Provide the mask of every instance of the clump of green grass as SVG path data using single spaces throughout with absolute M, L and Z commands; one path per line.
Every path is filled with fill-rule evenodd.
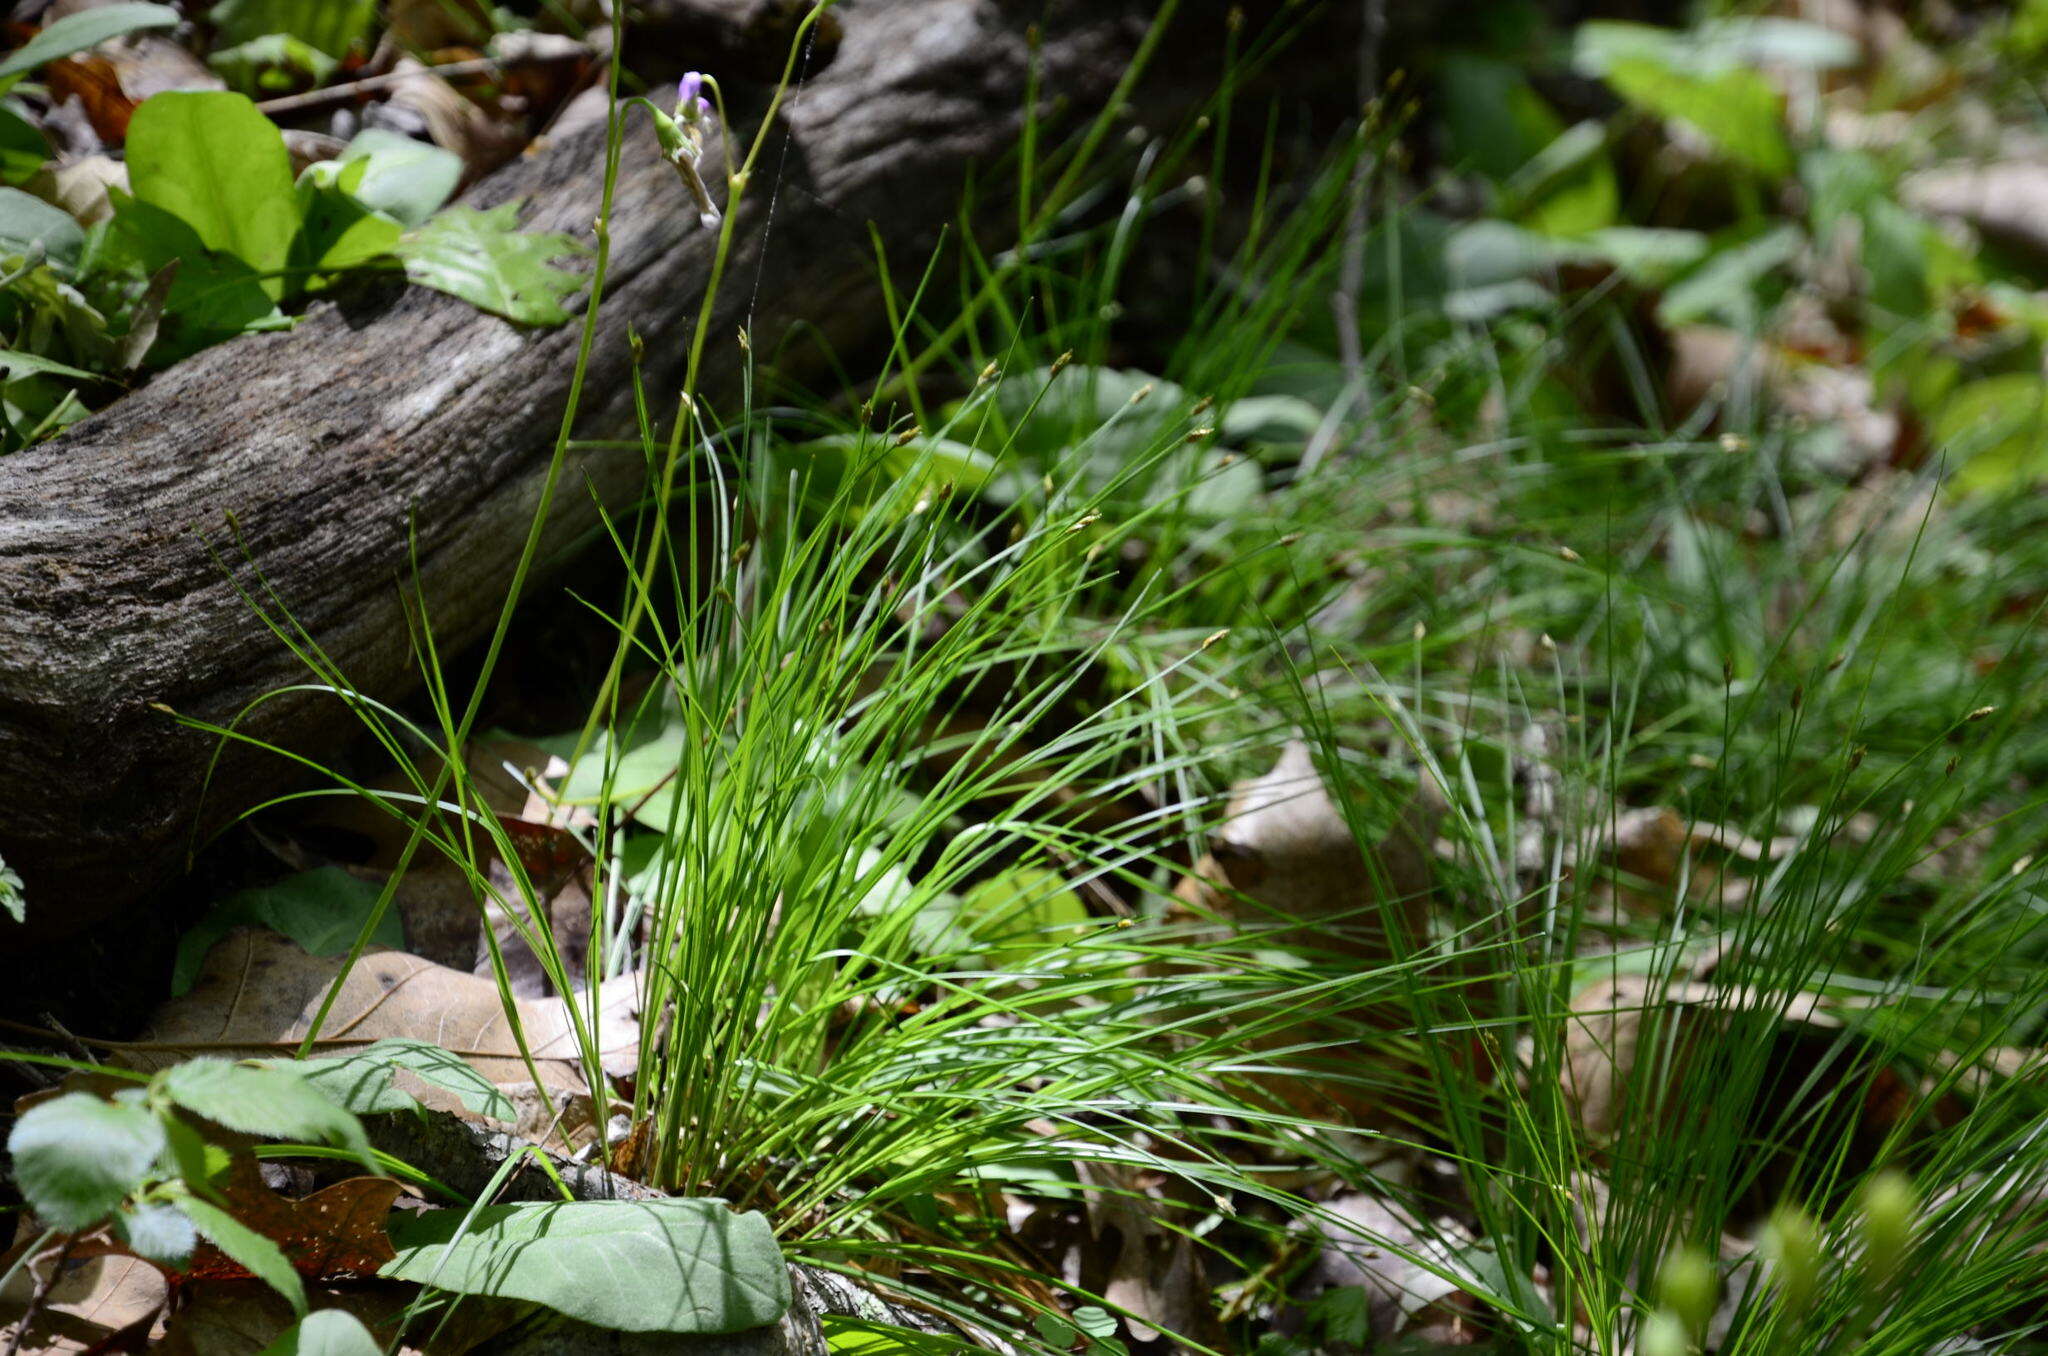
M 957 307 L 891 295 L 898 340 L 864 417 L 742 407 L 711 437 L 690 403 L 667 438 L 641 430 L 664 493 L 611 535 L 630 580 L 608 607 L 620 650 L 560 792 L 597 815 L 589 962 L 571 974 L 530 881 L 514 870 L 527 937 L 565 989 L 640 976 L 648 1006 L 631 1097 L 635 1156 L 650 1180 L 769 1209 L 795 1255 L 866 1275 L 1016 1341 L 1062 1283 L 1015 1249 L 982 1193 L 1074 1201 L 1080 1162 L 1170 1170 L 1219 1201 L 1195 1227 L 1252 1281 L 1238 1310 L 1247 1342 L 1289 1298 L 1280 1235 L 1317 1208 L 1280 1185 L 1297 1169 L 1392 1196 L 1358 1153 L 1367 1136 L 1451 1166 L 1456 1186 L 1415 1196 L 1416 1217 L 1458 1221 L 1425 1255 L 1410 1238 L 1379 1241 L 1463 1285 L 1501 1350 L 1620 1352 L 1671 1339 L 1654 1280 L 1673 1253 L 1703 1258 L 1720 1310 L 1674 1307 L 1680 1337 L 1728 1351 L 1923 1350 L 1970 1332 L 1990 1350 L 2018 1347 L 2039 1321 L 2038 1092 L 1985 1066 L 2040 1039 L 2038 738 L 2026 675 L 2038 660 L 2039 510 L 2020 497 L 1928 498 L 1935 473 L 1852 486 L 1814 471 L 1784 426 L 1667 421 L 1646 386 L 1628 425 L 1555 378 L 1567 338 L 1596 332 L 1641 368 L 1622 296 L 1482 326 L 1379 277 L 1364 386 L 1319 328 L 1362 139 L 1287 203 L 1271 202 L 1157 376 L 1110 367 L 1124 266 L 1195 142 L 1166 139 L 1113 217 L 1087 218 L 1060 177 L 1007 257 L 964 251 Z M 1429 932 L 1364 965 L 1279 924 L 1220 936 L 1159 921 L 1230 785 L 1302 733 L 1368 855 L 1421 784 L 1445 800 Z M 1658 808 L 1777 844 L 1751 867 L 1688 849 L 1669 879 L 1625 879 L 1608 844 L 1624 811 Z M 437 684 L 435 755 L 369 708 L 426 799 L 473 805 L 459 753 L 473 722 Z M 1875 1286 L 1859 1210 L 1899 1170 L 1915 1183 L 1910 1277 Z M 1321 1085 L 1388 1111 L 1371 1126 L 1302 1115 L 1270 1090 L 1312 1068 Z M 1799 1287 L 1756 1249 L 1772 1215 L 1806 1220 Z M 480 819 L 421 821 L 421 841 L 475 865 Z M 1575 1061 L 1610 1068 L 1609 1115 L 1590 1117 Z M 1640 1032 L 1627 1058 L 1591 1039 L 1606 1017 Z M 1395 901 L 1369 890 L 1356 930 Z M 1608 1012 L 1584 996 L 1626 978 Z

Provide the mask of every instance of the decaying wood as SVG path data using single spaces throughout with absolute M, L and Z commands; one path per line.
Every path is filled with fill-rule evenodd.
M 0 460 L 0 857 L 28 879 L 29 929 L 0 922 L 0 946 L 78 928 L 145 894 L 180 866 L 188 842 L 282 785 L 292 770 L 279 758 L 230 750 L 201 802 L 212 738 L 181 729 L 159 706 L 218 723 L 307 674 L 248 601 L 291 615 L 363 692 L 389 698 L 414 677 L 400 592 L 415 579 L 444 654 L 491 625 L 538 501 L 574 363 L 577 327 L 528 332 L 446 297 L 416 289 L 314 311 L 292 333 L 247 337 L 191 358 L 49 444 Z M 1019 132 L 1030 24 L 1043 30 L 1044 87 L 1072 110 L 1102 106 L 1146 27 L 1141 0 L 1058 0 L 1047 6 L 972 0 L 847 0 L 835 59 L 797 90 L 738 215 L 737 247 L 713 317 L 703 393 L 710 408 L 736 408 L 742 357 L 734 332 L 747 325 L 756 355 L 801 375 L 827 351 L 871 343 L 882 321 L 868 224 L 876 223 L 901 268 L 917 267 L 958 208 L 972 165 L 994 163 Z M 714 245 L 636 118 L 612 211 L 612 275 L 577 434 L 615 438 L 631 430 L 628 328 L 644 337 L 649 390 L 675 390 Z M 601 187 L 602 128 L 558 137 L 477 187 L 472 203 L 528 199 L 527 225 L 590 236 Z M 544 528 L 543 559 L 555 558 L 593 530 L 599 501 L 616 506 L 638 494 L 644 469 L 637 451 L 573 457 Z M 293 692 L 248 711 L 246 732 L 293 748 L 318 749 L 353 721 L 333 697 Z M 1182 22 L 1213 41 L 1224 5 L 1183 5 Z M 1204 77 L 1182 70 L 1178 98 Z M 982 180 L 991 208 L 1002 174 Z

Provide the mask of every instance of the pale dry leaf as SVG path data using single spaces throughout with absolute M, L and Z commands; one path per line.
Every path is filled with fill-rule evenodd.
M 161 1270 L 137 1257 L 105 1255 L 69 1262 L 54 1283 L 21 1343 L 24 1351 L 55 1353 L 82 1353 L 122 1331 L 152 1320 L 168 1299 L 168 1285 Z M 34 1289 L 57 1263 L 57 1250 L 53 1248 L 17 1273 L 0 1297 L 0 1346 L 12 1338 Z
M 111 219 L 113 212 L 110 190 L 129 191 L 126 163 L 105 154 L 94 154 L 63 162 L 46 164 L 32 177 L 26 187 L 33 194 L 68 212 L 83 225 L 89 226 Z
M 1818 468 L 1851 480 L 1889 462 L 1906 433 L 1898 410 L 1883 401 L 1867 371 L 1852 365 L 1815 361 L 1776 342 L 1712 325 L 1681 326 L 1670 334 L 1666 389 L 1675 410 L 1690 412 L 1706 407 L 1719 412 L 1725 426 L 1741 426 L 1752 412 L 1770 412 L 1804 426 L 1836 430 L 1840 440 Z
M 1771 1013 L 1783 1024 L 1831 1031 L 1841 1027 L 1841 1020 L 1823 1009 L 1821 997 L 1812 994 L 1772 995 L 1749 988 L 1639 975 L 1623 975 L 1590 984 L 1574 997 L 1560 1079 L 1584 1129 L 1597 1136 L 1611 1135 L 1635 1110 L 1632 1083 L 1646 1035 L 1651 1036 L 1658 1058 L 1673 1060 L 1664 1077 L 1674 1083 L 1683 1078 L 1682 1063 L 1689 1053 L 1712 1039 L 1731 1012 Z M 1662 1025 L 1665 1019 L 1680 1023 L 1675 1033 Z M 1664 1108 L 1666 1114 L 1684 1114 L 1682 1109 Z
M 260 929 L 237 929 L 209 952 L 193 990 L 161 1007 L 142 1036 L 122 1051 L 125 1063 L 144 1069 L 160 1068 L 196 1051 L 254 1056 L 288 1053 L 304 1036 L 344 958 L 311 956 L 283 936 Z M 460 1054 L 484 1076 L 502 1084 L 531 1080 L 493 981 L 396 951 L 372 948 L 349 974 L 321 1032 L 322 1042 L 364 1043 L 395 1037 L 426 1041 Z M 519 1022 L 543 1082 L 565 1091 L 581 1087 L 574 1029 L 563 999 L 519 1000 Z M 632 1068 L 638 1045 L 638 981 L 628 976 L 604 984 L 596 1036 L 608 1074 Z
M 1202 912 L 1250 922 L 1292 919 L 1322 925 L 1324 935 L 1352 954 L 1383 956 L 1390 950 L 1383 932 L 1390 915 L 1379 905 L 1386 900 L 1412 939 L 1419 938 L 1433 877 L 1428 849 L 1441 813 L 1424 794 L 1411 794 L 1403 811 L 1375 847 L 1370 862 L 1316 767 L 1306 742 L 1290 739 L 1269 772 L 1236 785 L 1223 823 L 1212 838 L 1210 850 L 1176 892 L 1181 902 Z
M 1469 1345 L 1480 1341 L 1484 1330 L 1474 1321 L 1480 1304 L 1455 1278 L 1461 1271 L 1458 1254 L 1474 1242 L 1470 1233 L 1455 1220 L 1445 1218 L 1426 1223 L 1400 1205 L 1363 1193 L 1348 1193 L 1329 1201 L 1311 1221 L 1323 1240 L 1322 1250 L 1296 1287 L 1297 1298 L 1308 1299 L 1333 1289 L 1356 1287 L 1365 1292 L 1372 1350 L 1397 1338 L 1439 1346 Z M 1349 1344 L 1332 1344 L 1331 1353 L 1359 1350 Z
M 2048 160 L 2001 160 L 1937 167 L 1906 176 L 1899 187 L 1904 202 L 1920 212 L 1964 222 L 1987 239 L 2037 260 L 2048 258 Z
M 1128 1320 L 1135 1340 L 1148 1341 L 1162 1332 L 1213 1348 L 1221 1346 L 1224 1336 L 1199 1246 L 1186 1230 L 1190 1209 L 1165 1197 L 1166 1190 L 1187 1185 L 1129 1165 L 1082 1160 L 1074 1165 L 1083 1184 L 1089 1233 L 1110 1255 L 1101 1293 L 1111 1305 L 1136 1317 Z
M 528 141 L 523 119 L 500 117 L 462 94 L 425 64 L 405 56 L 395 64 L 392 74 L 396 78 L 385 101 L 390 109 L 419 118 L 436 144 L 459 155 L 464 163 L 464 182 L 472 182 L 518 155 Z

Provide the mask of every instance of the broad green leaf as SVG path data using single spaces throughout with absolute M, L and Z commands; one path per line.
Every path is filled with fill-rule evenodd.
M 355 1315 L 341 1309 L 323 1309 L 309 1314 L 262 1351 L 258 1356 L 382 1356 L 383 1347 Z
M 272 1286 L 290 1302 L 295 1313 L 303 1317 L 308 1310 L 302 1281 L 277 1243 L 245 1225 L 231 1215 L 203 1199 L 188 1197 L 181 1203 L 201 1235 L 257 1278 Z
M 228 1128 L 250 1134 L 344 1145 L 369 1162 L 372 1158 L 358 1120 L 292 1070 L 203 1056 L 172 1067 L 161 1076 L 163 1090 L 177 1105 Z
M 878 433 L 834 433 L 778 451 L 778 467 L 795 476 L 807 500 L 821 508 L 832 507 L 855 518 L 885 498 L 898 516 L 906 516 L 931 502 L 929 496 L 947 486 L 969 495 L 979 493 L 999 472 L 994 458 L 968 444 L 942 437 L 918 437 L 902 443 Z
M 562 301 L 586 287 L 588 277 L 556 267 L 552 260 L 588 254 L 588 250 L 564 233 L 524 234 L 517 229 L 518 205 L 509 201 L 483 212 L 460 206 L 449 208 L 402 238 L 396 250 L 413 282 L 458 296 L 487 311 L 522 324 L 555 326 L 570 318 Z
M 1444 128 L 1452 161 L 1475 171 L 1498 184 L 1506 182 L 1543 148 L 1566 129 L 1562 118 L 1534 91 L 1517 65 L 1495 58 L 1459 53 L 1446 56 L 1437 73 L 1442 93 Z
M 308 871 L 273 884 L 240 891 L 224 900 L 180 940 L 171 986 L 173 996 L 187 992 L 197 977 L 207 952 L 233 928 L 251 925 L 267 927 L 292 939 L 312 956 L 342 955 L 352 946 L 380 896 L 377 886 L 358 880 L 340 868 L 331 866 Z M 388 911 L 371 937 L 374 945 L 396 948 L 404 947 L 403 928 L 396 911 Z
M 343 165 L 362 164 L 363 176 L 349 191 L 366 206 L 394 218 L 408 228 L 420 227 L 454 194 L 464 167 L 460 156 L 452 151 L 381 128 L 364 128 L 350 142 L 341 155 Z
M 1565 129 L 1518 170 L 1504 185 L 1504 210 L 1533 230 L 1561 236 L 1574 236 L 1612 225 L 1619 218 L 1620 188 L 1607 149 L 1607 132 L 1601 123 L 1589 120 Z
M 27 374 L 44 374 L 65 377 L 77 380 L 110 380 L 103 374 L 96 374 L 47 359 L 35 354 L 10 350 L 0 350 L 0 370 L 12 376 Z
M 18 1119 L 8 1141 L 14 1180 L 31 1207 L 50 1225 L 71 1231 L 88 1227 L 109 1215 L 150 1174 L 165 1146 L 164 1132 L 155 1114 L 130 1102 L 111 1102 L 76 1091 L 29 1108 Z
M 728 1333 L 778 1321 L 790 1303 L 789 1277 L 769 1225 L 760 1213 L 735 1214 L 718 1200 L 672 1198 L 656 1200 L 498 1205 L 477 1209 L 464 1230 L 464 1210 L 437 1210 L 393 1223 L 391 1233 L 398 1255 L 380 1274 L 461 1293 L 531 1300 L 598 1327 L 633 1332 Z
M 1675 71 L 1706 75 L 1766 65 L 1808 70 L 1838 69 L 1857 65 L 1863 58 L 1857 42 L 1845 33 L 1815 24 L 1772 16 L 1740 16 L 1711 20 L 1686 31 L 1633 22 L 1596 20 L 1580 25 L 1573 38 L 1573 64 L 1584 74 L 1603 77 L 1619 63 L 1650 60 Z
M 1300 444 L 1312 437 L 1323 421 L 1323 411 L 1302 397 L 1286 394 L 1246 396 L 1234 401 L 1224 412 L 1219 426 L 1224 437 L 1233 442 L 1260 444 Z
M 1679 272 L 1703 260 L 1711 247 L 1708 238 L 1700 232 L 1679 229 L 1614 226 L 1589 233 L 1576 242 L 1584 248 L 1588 256 L 1608 263 L 1629 280 L 1646 287 L 1663 287 Z
M 360 1116 L 417 1109 L 419 1102 L 393 1081 L 400 1069 L 426 1083 L 449 1091 L 471 1110 L 504 1121 L 517 1120 L 517 1108 L 500 1090 L 458 1055 L 419 1040 L 387 1039 L 340 1056 L 297 1062 L 279 1061 L 335 1102 Z
M 173 215 L 189 225 L 205 248 L 232 256 L 260 275 L 259 284 L 273 301 L 283 294 L 285 280 L 281 275 L 301 220 L 290 163 L 281 132 L 245 96 L 223 91 L 172 91 L 148 99 L 137 110 L 130 124 L 126 151 L 133 197 Z
M 84 230 L 71 215 L 16 188 L 0 187 L 0 257 L 30 256 L 35 248 L 40 247 L 45 257 L 68 271 L 76 267 L 84 244 Z
M 329 187 L 302 177 L 298 189 L 303 206 L 303 226 L 293 248 L 294 269 L 308 275 L 348 269 L 391 254 L 403 233 L 399 222 L 373 211 L 338 186 Z M 309 276 L 308 285 L 316 285 L 323 280 Z
M 1803 233 L 1789 222 L 1715 243 L 1715 248 L 1702 263 L 1668 288 L 1658 307 L 1658 317 L 1667 327 L 1711 321 L 1745 332 L 1754 332 L 1761 323 L 1765 285 L 1798 255 L 1804 244 Z
M 240 333 L 288 326 L 288 322 L 252 268 L 233 256 L 206 249 L 190 226 L 169 212 L 115 191 L 116 212 L 107 238 L 112 252 L 126 255 L 154 279 L 175 264 L 158 321 L 156 336 L 146 355 L 151 365 L 165 365 Z
M 579 804 L 597 804 L 605 794 L 607 774 L 611 801 L 637 802 L 674 776 L 689 737 L 687 722 L 669 713 L 651 710 L 638 713 L 622 730 L 607 734 L 579 761 L 559 791 L 564 801 Z
M 1453 159 L 1478 171 L 1502 190 L 1502 210 L 1537 229 L 1564 234 L 1610 225 L 1620 205 L 1617 182 L 1597 124 L 1571 128 L 1531 86 L 1519 67 L 1503 60 L 1459 54 L 1446 58 L 1437 74 L 1443 89 L 1444 122 Z
M 12 185 L 26 182 L 35 175 L 52 156 L 52 150 L 40 129 L 10 102 L 0 104 L 0 182 Z
M 1957 487 L 1967 491 L 2008 489 L 2033 482 L 2048 474 L 2048 384 L 2037 374 L 2010 373 L 1985 378 L 1957 387 L 1939 408 L 1929 433 L 1933 449 L 1948 457 Z
M 189 1217 L 178 1206 L 165 1203 L 144 1203 L 119 1211 L 115 1217 L 115 1225 L 120 1236 L 135 1253 L 148 1259 L 173 1265 L 182 1264 L 189 1256 L 196 1242 L 196 1231 Z
M 1782 125 L 1782 100 L 1767 78 L 1752 70 L 1737 68 L 1699 77 L 1652 60 L 1632 59 L 1614 62 L 1604 74 L 1608 83 L 1623 99 L 1648 112 L 1687 123 L 1731 159 L 1766 176 L 1781 177 L 1792 171 L 1794 160 Z
M 288 35 L 334 58 L 344 57 L 352 45 L 367 38 L 375 18 L 376 0 L 220 0 L 207 13 L 222 45 L 244 44 L 271 35 Z
M 1057 872 L 1023 865 L 983 881 L 965 894 L 958 915 L 959 923 L 974 934 L 990 969 L 1021 967 L 1047 951 L 1071 942 L 1088 928 L 1092 919 L 1086 907 Z
M 173 27 L 181 21 L 178 12 L 169 5 L 128 2 L 81 9 L 44 27 L 35 37 L 0 61 L 0 83 L 22 75 L 45 63 L 94 46 L 102 42 L 131 33 Z
M 210 68 L 224 79 L 233 90 L 253 96 L 278 94 L 323 83 L 338 65 L 335 58 L 299 38 L 285 33 L 274 33 L 212 51 L 206 59 Z

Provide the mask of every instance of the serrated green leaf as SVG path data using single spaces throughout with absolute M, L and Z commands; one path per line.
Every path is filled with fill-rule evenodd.
M 74 1091 L 30 1108 L 18 1119 L 8 1141 L 15 1181 L 32 1208 L 50 1225 L 67 1230 L 83 1229 L 106 1217 L 148 1176 L 166 1145 L 159 1118 L 141 1106 L 109 1102 L 86 1093 Z
M 306 1315 L 307 1303 L 302 1281 L 277 1243 L 243 1224 L 225 1211 L 201 1199 L 187 1198 L 182 1205 L 201 1234 L 224 1254 L 283 1295 L 298 1315 Z
M 170 1265 L 181 1265 L 189 1256 L 196 1242 L 196 1231 L 189 1217 L 177 1206 L 165 1203 L 145 1203 L 120 1211 L 115 1217 L 115 1225 L 120 1236 L 133 1251 L 145 1258 Z
M 484 310 L 527 325 L 556 325 L 570 318 L 562 301 L 586 287 L 588 277 L 556 267 L 552 260 L 586 255 L 589 251 L 565 233 L 522 233 L 517 229 L 518 205 L 508 201 L 484 212 L 461 206 L 449 208 L 401 239 L 396 250 L 412 282 L 458 296 Z
M 476 1210 L 465 1231 L 463 1210 L 439 1210 L 397 1222 L 390 1229 L 398 1255 L 380 1274 L 466 1294 L 488 1295 L 533 1301 L 603 1328 L 632 1332 L 724 1333 L 761 1326 L 779 1320 L 791 1301 L 788 1275 L 767 1220 L 757 1212 L 735 1214 L 720 1201 L 676 1198 L 634 1202 L 615 1201 L 500 1205 Z
M 283 295 L 285 266 L 301 221 L 290 161 L 281 133 L 244 95 L 221 91 L 173 91 L 154 96 L 138 107 L 130 125 L 126 146 L 130 183 L 134 198 L 172 214 L 190 226 L 204 248 L 231 256 L 259 274 L 258 282 L 271 300 Z
M 35 37 L 0 61 L 0 82 L 24 74 L 45 63 L 126 34 L 172 27 L 181 21 L 178 12 L 169 5 L 131 2 L 111 4 L 79 10 L 44 27 Z
M 326 1096 L 293 1070 L 204 1056 L 172 1067 L 160 1075 L 162 1089 L 178 1106 L 230 1129 L 250 1134 L 301 1139 L 343 1145 L 358 1153 L 367 1163 L 373 1161 L 362 1128 L 355 1116 Z
M 452 1092 L 470 1110 L 504 1121 L 517 1120 L 517 1108 L 503 1092 L 460 1057 L 436 1045 L 394 1037 L 339 1056 L 285 1064 L 336 1103 L 359 1115 L 414 1110 L 420 1103 L 393 1082 L 395 1073 L 402 1068 L 425 1082 Z
M 324 1309 L 309 1314 L 262 1351 L 258 1356 L 382 1356 L 383 1347 L 355 1315 L 340 1309 Z

